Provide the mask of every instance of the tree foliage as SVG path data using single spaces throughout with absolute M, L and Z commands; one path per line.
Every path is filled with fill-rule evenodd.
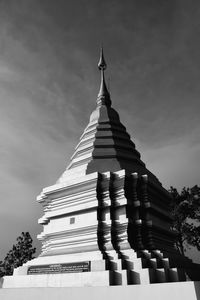
M 21 237 L 20 235 L 17 239 L 17 243 L 13 246 L 12 250 L 9 251 L 3 261 L 0 262 L 0 277 L 4 276 L 5 275 L 12 275 L 13 273 L 14 268 L 16 268 L 20 266 L 30 260 L 34 258 L 33 256 L 36 251 L 36 248 L 33 248 L 32 243 L 32 239 L 29 233 L 30 232 L 22 232 Z
M 171 209 L 173 220 L 173 229 L 177 231 L 177 236 L 176 245 L 180 252 L 184 255 L 185 247 L 188 246 L 192 246 L 196 248 L 196 249 L 200 251 L 200 189 L 197 185 L 191 188 L 183 188 L 180 194 L 176 189 L 172 187 L 170 189 L 171 197 L 172 195 Z

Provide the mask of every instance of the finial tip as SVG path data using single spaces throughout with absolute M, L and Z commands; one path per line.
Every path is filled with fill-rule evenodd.
M 103 47 L 101 47 L 100 56 L 100 57 L 98 65 L 99 70 L 105 70 L 107 66 L 105 61 L 103 51 Z

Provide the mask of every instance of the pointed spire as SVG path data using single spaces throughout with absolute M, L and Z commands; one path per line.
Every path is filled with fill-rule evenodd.
M 98 65 L 99 70 L 105 70 L 107 67 L 107 65 L 104 58 L 103 47 L 101 47 L 100 56 L 99 62 Z
M 105 105 L 110 107 L 111 106 L 111 102 L 110 95 L 109 93 L 105 82 L 104 71 L 107 67 L 104 57 L 103 51 L 103 47 L 101 47 L 100 58 L 98 65 L 98 67 L 101 72 L 101 81 L 100 88 L 97 99 L 97 104 L 100 105 Z

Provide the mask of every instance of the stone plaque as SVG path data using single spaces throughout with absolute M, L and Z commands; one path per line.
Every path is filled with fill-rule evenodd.
M 76 262 L 60 264 L 39 265 L 29 267 L 27 273 L 28 275 L 43 274 L 52 274 L 69 273 L 84 272 L 88 272 L 91 270 L 90 267 L 90 261 L 85 261 L 83 262 Z

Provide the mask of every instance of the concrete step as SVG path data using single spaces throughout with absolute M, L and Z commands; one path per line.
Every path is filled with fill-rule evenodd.
M 12 288 L 8 289 L 0 289 L 0 300 L 33 300 L 37 299 L 48 300 L 56 300 L 54 299 L 64 300 L 68 299 L 73 300 L 80 300 L 80 298 L 90 300 L 101 300 L 103 299 L 108 300 L 112 299 L 119 300 L 132 300 L 133 298 L 139 300 L 151 300 L 156 299 L 169 300 L 200 300 L 200 282 L 179 282 L 155 284 L 137 285 L 120 286 L 88 287 L 81 287 L 77 288 L 71 287 L 61 287 L 31 288 L 22 288 L 18 289 Z

